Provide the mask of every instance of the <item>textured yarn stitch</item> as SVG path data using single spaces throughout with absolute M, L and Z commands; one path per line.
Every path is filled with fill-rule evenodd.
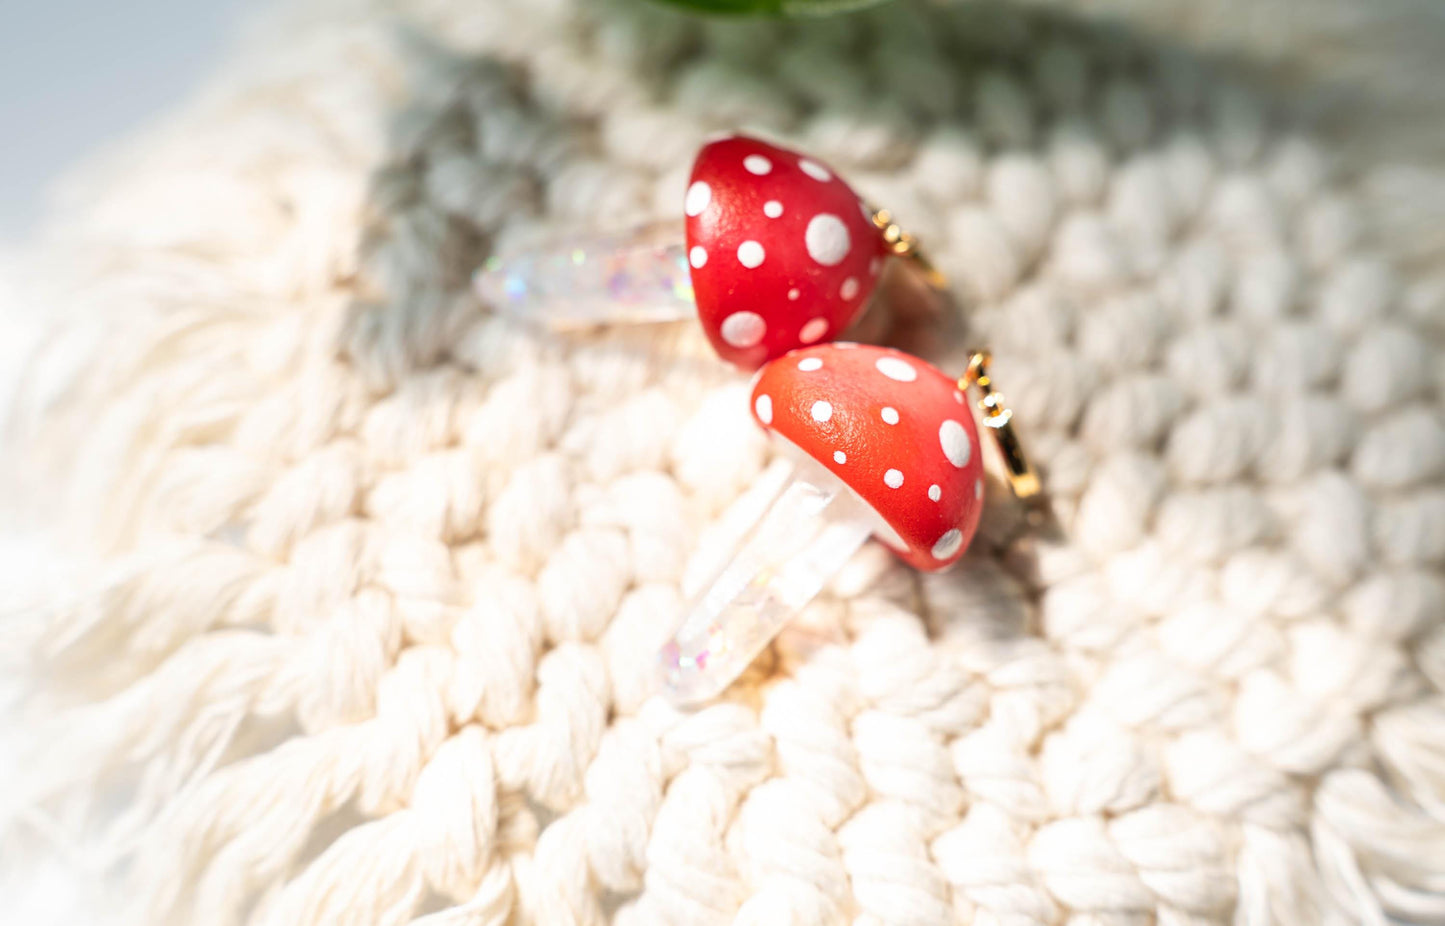
M 51 232 L 7 268 L 6 352 L 28 337 L 23 375 L 7 387 L 5 673 L 18 680 L 0 773 L 0 882 L 66 922 L 158 924 L 1066 924 L 1080 926 L 1445 923 L 1445 233 L 1445 178 L 1428 159 L 1404 163 L 1325 136 L 1244 68 L 1198 60 L 1156 30 L 1200 4 L 1153 4 L 1148 34 L 1074 20 L 1056 7 L 900 4 L 820 22 L 709 22 L 622 0 L 305 0 L 275 15 L 194 102 L 77 177 Z M 896 340 L 960 370 L 968 344 L 987 343 L 1052 492 L 1056 528 L 1033 529 L 994 479 L 980 536 L 958 569 L 921 577 L 869 544 L 724 700 L 689 714 L 648 697 L 649 646 L 754 512 L 770 449 L 747 416 L 745 377 L 722 367 L 692 324 L 546 337 L 491 314 L 467 292 L 468 272 L 501 241 L 678 217 L 691 154 L 712 131 L 760 131 L 823 157 L 918 235 L 955 283 L 968 328 L 870 319 L 861 337 Z M 1279 37 L 1297 4 L 1231 4 L 1238 32 Z

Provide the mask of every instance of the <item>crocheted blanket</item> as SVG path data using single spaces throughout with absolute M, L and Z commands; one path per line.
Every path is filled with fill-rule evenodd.
M 309 0 L 276 14 L 194 102 L 77 176 L 49 235 L 6 265 L 3 318 L 28 360 L 5 393 L 7 727 L 0 776 L 0 873 L 32 921 L 170 923 L 1310 924 L 1445 922 L 1445 288 L 1441 174 L 1308 120 L 1296 69 L 1291 86 L 1160 37 L 1036 8 L 901 3 L 819 22 L 706 22 L 642 3 L 569 0 Z M 913 230 L 954 282 L 963 318 L 904 330 L 876 312 L 861 335 L 918 349 L 949 370 L 984 342 L 1046 479 L 1057 529 L 1037 530 L 993 479 L 979 537 L 958 569 L 922 577 L 869 545 L 723 700 L 688 713 L 649 696 L 651 647 L 708 563 L 744 528 L 770 448 L 748 417 L 745 378 L 716 361 L 694 325 L 625 326 L 554 336 L 494 316 L 468 292 L 468 274 L 496 246 L 537 231 L 586 231 L 679 217 L 687 169 L 701 138 L 732 128 L 767 134 L 826 159 Z

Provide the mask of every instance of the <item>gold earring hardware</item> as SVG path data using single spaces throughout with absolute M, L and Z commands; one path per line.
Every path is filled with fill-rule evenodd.
M 1004 396 L 996 391 L 988 370 L 992 357 L 988 351 L 976 351 L 971 355 L 966 371 L 958 381 L 959 389 L 976 396 L 976 404 L 981 415 L 983 426 L 991 431 L 1002 456 L 1011 488 L 1017 498 L 1027 501 L 1036 498 L 1041 490 L 1041 482 L 1023 450 L 1012 420 L 1014 412 L 1004 404 Z
M 893 255 L 912 260 L 923 273 L 929 285 L 938 290 L 946 290 L 948 286 L 947 277 L 935 267 L 919 247 L 915 238 L 896 223 L 887 209 L 877 209 L 871 213 L 872 222 L 883 234 L 884 239 Z

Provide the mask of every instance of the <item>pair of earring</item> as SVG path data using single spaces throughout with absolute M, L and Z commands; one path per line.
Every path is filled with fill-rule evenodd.
M 496 310 L 553 327 L 678 320 L 696 314 L 718 355 L 743 369 L 755 370 L 751 412 L 792 464 L 770 483 L 768 508 L 724 568 L 692 603 L 658 656 L 662 691 L 681 704 L 699 703 L 719 695 L 869 537 L 875 537 L 916 569 L 941 571 L 963 555 L 979 521 L 984 493 L 978 422 L 993 435 L 1014 495 L 1027 500 L 1039 494 L 1039 482 L 1020 446 L 1010 412 L 990 382 L 987 352 L 974 353 L 962 377 L 949 377 L 921 359 L 893 349 L 833 340 L 862 314 L 888 258 L 907 257 L 941 290 L 945 282 L 886 212 L 871 210 L 833 170 L 815 159 L 754 139 L 737 135 L 705 144 L 696 158 L 684 201 L 685 242 L 658 241 L 657 229 L 490 258 L 474 278 L 478 294 Z

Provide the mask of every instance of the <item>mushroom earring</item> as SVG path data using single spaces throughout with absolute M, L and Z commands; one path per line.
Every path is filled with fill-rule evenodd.
M 1040 484 L 1021 449 L 1009 411 L 988 376 L 988 354 L 975 353 L 964 375 L 955 380 L 923 361 L 894 349 L 838 343 L 796 350 L 765 365 L 752 391 L 753 414 L 793 463 L 790 476 L 779 485 L 770 506 L 731 561 L 689 607 L 673 637 L 661 649 L 658 668 L 662 690 L 674 701 L 690 705 L 719 695 L 871 535 L 912 566 L 926 572 L 945 569 L 963 555 L 978 525 L 984 494 L 983 469 L 970 393 L 985 429 L 994 435 L 1014 495 L 1026 500 L 1039 496 Z
M 918 261 L 931 284 L 942 289 L 943 279 L 886 211 L 871 210 L 833 170 L 818 160 L 753 138 L 733 135 L 704 145 L 696 157 L 683 203 L 685 237 L 677 241 L 676 229 L 657 226 L 494 254 L 474 275 L 474 289 L 489 306 L 512 316 L 560 329 L 615 323 L 676 321 L 696 314 L 714 348 L 724 359 L 744 369 L 754 369 L 794 348 L 836 338 L 863 312 L 887 258 L 900 255 Z

